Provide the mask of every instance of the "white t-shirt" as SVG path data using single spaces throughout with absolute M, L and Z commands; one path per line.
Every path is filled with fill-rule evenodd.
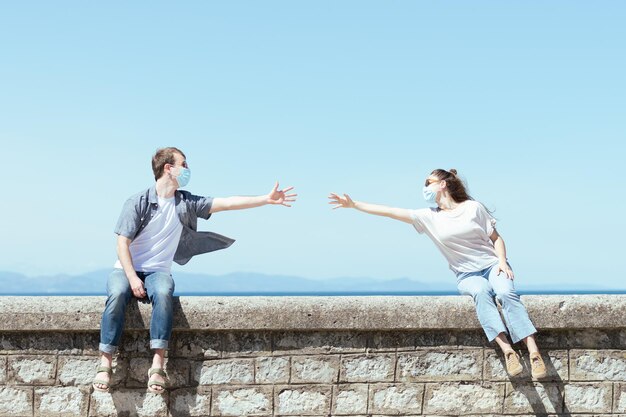
M 495 227 L 496 221 L 488 212 L 481 203 L 471 200 L 467 200 L 454 209 L 446 211 L 435 208 L 429 208 L 414 210 L 411 213 L 413 224 L 418 233 L 425 233 L 430 237 L 448 261 L 450 269 L 455 273 L 480 271 L 498 263 L 498 259 L 493 244 L 490 239 Z
M 175 197 L 166 199 L 158 197 L 158 208 L 142 232 L 131 242 L 129 247 L 134 269 L 141 272 L 163 272 L 170 273 L 172 262 L 178 246 L 183 227 L 176 212 L 175 203 Z M 114 267 L 122 270 L 122 268 L 119 258 Z

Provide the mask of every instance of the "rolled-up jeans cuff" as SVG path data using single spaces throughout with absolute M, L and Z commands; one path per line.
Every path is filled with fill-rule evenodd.
M 168 340 L 158 339 L 153 339 L 151 340 L 150 341 L 150 348 L 153 349 L 168 349 Z
M 106 344 L 100 343 L 99 346 L 99 351 L 109 354 L 114 354 L 117 350 L 117 346 Z

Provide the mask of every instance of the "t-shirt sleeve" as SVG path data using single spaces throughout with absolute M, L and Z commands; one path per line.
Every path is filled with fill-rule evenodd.
M 477 203 L 477 219 L 480 227 L 486 232 L 487 236 L 491 236 L 495 229 L 496 224 L 496 220 L 487 210 L 481 203 Z
M 429 209 L 419 209 L 415 210 L 411 210 L 410 212 L 414 227 L 418 233 L 423 234 L 425 231 L 425 226 L 424 221 L 428 215 L 430 211 Z
M 198 217 L 205 219 L 209 219 L 211 215 L 210 211 L 212 206 L 213 201 L 213 197 L 204 196 L 190 195 L 189 200 L 188 200 L 191 204 L 192 207 L 196 213 Z
M 130 239 L 134 239 L 141 225 L 141 216 L 139 204 L 136 199 L 130 197 L 124 204 L 114 231 L 118 235 L 124 236 Z

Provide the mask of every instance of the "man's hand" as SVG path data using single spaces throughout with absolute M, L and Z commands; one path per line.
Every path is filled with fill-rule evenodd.
M 135 277 L 129 278 L 129 281 L 133 295 L 138 299 L 142 299 L 146 297 L 146 294 L 143 281 L 138 277 L 136 275 Z
M 279 184 L 277 181 L 271 192 L 267 196 L 267 203 L 270 204 L 281 205 L 291 207 L 291 205 L 286 203 L 295 202 L 297 194 L 285 194 L 290 191 L 295 187 L 288 187 L 282 190 L 278 190 Z

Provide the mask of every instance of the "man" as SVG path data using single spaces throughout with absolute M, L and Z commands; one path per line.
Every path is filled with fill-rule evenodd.
M 154 186 L 128 199 L 124 206 L 116 227 L 118 259 L 107 283 L 107 302 L 102 318 L 100 343 L 101 361 L 92 387 L 99 391 L 108 392 L 111 378 L 112 356 L 116 352 L 123 329 L 126 306 L 133 296 L 139 299 L 148 298 L 153 307 L 150 329 L 150 346 L 154 351 L 153 363 L 148 376 L 148 388 L 150 392 L 161 394 L 166 388 L 166 374 L 163 369 L 165 352 L 168 346 L 172 328 L 174 282 L 170 273 L 172 261 L 184 265 L 195 255 L 229 247 L 235 241 L 214 233 L 197 231 L 197 217 L 208 219 L 212 214 L 220 211 L 253 208 L 269 204 L 289 206 L 298 194 L 287 194 L 293 187 L 279 190 L 277 182 L 269 194 L 253 197 L 234 197 L 222 198 L 200 197 L 179 189 L 186 186 L 190 178 L 190 172 L 183 152 L 173 146 L 157 150 L 152 159 L 152 167 L 156 182 Z

